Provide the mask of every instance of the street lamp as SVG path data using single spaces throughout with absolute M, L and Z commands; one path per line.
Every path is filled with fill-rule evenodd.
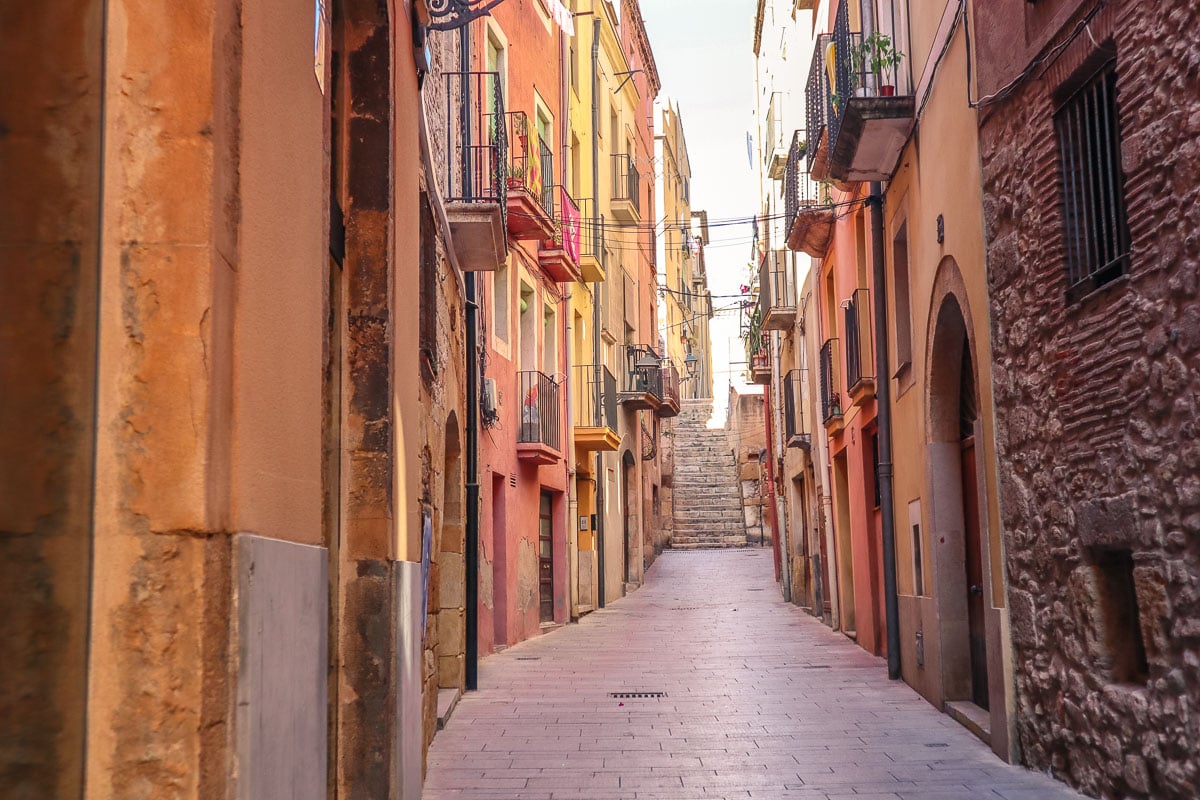
M 696 377 L 696 374 L 698 359 L 694 353 L 690 352 L 685 357 L 684 362 L 688 379 L 692 379 Z

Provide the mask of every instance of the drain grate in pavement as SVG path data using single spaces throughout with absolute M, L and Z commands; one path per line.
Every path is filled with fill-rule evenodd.
M 670 610 L 677 611 L 682 611 L 699 610 L 700 606 L 687 606 L 685 607 L 674 607 Z
M 923 746 L 930 748 L 940 748 L 949 747 L 948 743 L 927 743 Z
M 832 667 L 829 665 L 802 665 L 802 669 L 829 669 Z
M 540 657 L 532 656 L 518 656 L 515 660 L 524 661 L 535 661 L 540 660 Z
M 755 592 L 764 591 L 764 589 L 762 588 L 749 588 L 747 591 Z
M 659 691 L 632 691 L 628 692 L 609 692 L 610 698 L 629 699 L 637 699 L 666 698 L 668 693 Z

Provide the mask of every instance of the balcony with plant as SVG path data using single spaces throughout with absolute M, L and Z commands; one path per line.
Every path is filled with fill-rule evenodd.
M 911 82 L 905 69 L 906 54 L 897 48 L 894 32 L 901 29 L 905 0 L 881 0 L 874 5 L 876 29 L 868 34 L 852 29 L 848 0 L 838 4 L 833 32 L 820 38 L 810 68 L 806 96 L 809 132 L 818 136 L 809 164 L 813 176 L 850 182 L 890 180 L 913 124 L 915 105 Z
M 506 174 L 508 233 L 514 240 L 543 240 L 552 239 L 554 232 L 555 191 L 553 152 L 531 127 L 527 113 L 513 110 L 505 115 L 507 138 L 510 143 Z

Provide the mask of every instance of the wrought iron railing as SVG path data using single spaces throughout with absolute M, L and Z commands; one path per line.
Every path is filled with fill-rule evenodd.
M 821 205 L 831 205 L 832 199 L 829 186 L 812 179 L 806 157 L 809 150 L 817 146 L 817 142 L 806 138 L 806 131 L 798 130 L 794 133 L 788 154 L 784 183 L 784 199 L 786 230 L 789 234 L 797 217 L 802 210 Z
M 677 407 L 680 403 L 680 375 L 677 367 L 673 364 L 665 361 L 661 368 L 662 372 L 662 398 L 664 402 L 669 401 L 673 401 Z
M 508 161 L 508 141 L 502 90 L 499 72 L 447 72 L 446 137 L 448 157 L 447 163 L 446 200 L 452 202 L 499 203 L 502 217 L 506 212 Z M 465 110 L 457 104 L 465 95 L 467 100 Z
M 578 365 L 573 368 L 574 388 L 573 416 L 576 425 L 580 427 L 606 427 L 613 430 L 617 430 L 617 380 L 608 368 L 602 365 Z
M 863 382 L 874 380 L 874 370 L 872 349 L 870 293 L 868 289 L 862 288 L 855 291 L 844 307 L 845 321 L 847 380 L 848 390 L 853 393 Z
M 841 371 L 839 347 L 838 339 L 834 338 L 826 341 L 822 346 L 820 354 L 820 381 L 823 421 L 827 423 L 835 417 L 840 417 L 842 413 L 841 402 Z
M 518 443 L 540 443 L 559 450 L 560 433 L 559 384 L 552 378 L 539 371 L 522 371 L 518 373 L 521 396 L 519 411 Z
M 828 71 L 826 65 L 827 52 L 833 37 L 829 34 L 820 34 L 817 38 L 805 90 L 806 102 L 806 117 L 805 121 L 808 138 L 808 145 L 806 155 L 808 170 L 812 170 L 822 137 L 826 132 L 830 98 Z
M 838 3 L 833 32 L 833 50 L 834 73 L 828 120 L 829 144 L 831 151 L 837 140 L 850 97 L 860 89 L 866 90 L 866 81 L 867 73 L 861 59 L 856 59 L 854 53 L 861 43 L 861 32 L 851 30 L 847 0 Z
M 759 288 L 764 316 L 773 309 L 788 308 L 796 308 L 796 296 L 793 273 L 788 264 L 787 251 L 773 250 L 767 252 L 760 263 Z
M 601 266 L 605 265 L 604 245 L 605 241 L 605 217 L 596 213 L 596 201 L 592 198 L 584 198 L 577 201 L 580 214 L 581 236 L 581 257 L 590 257 L 600 262 Z
M 613 200 L 629 200 L 640 214 L 640 174 L 631 155 L 623 154 L 617 154 L 613 157 Z
M 556 205 L 555 200 L 557 185 L 555 179 L 553 152 L 544 140 L 539 135 L 538 141 L 539 158 L 541 170 L 541 190 L 539 198 L 540 203 L 544 210 L 554 218 Z
M 787 373 L 784 379 L 784 419 L 785 441 L 790 446 L 809 437 L 810 433 L 805 423 L 804 406 L 804 392 L 807 375 L 807 369 L 793 369 Z
M 648 345 L 627 345 L 626 350 L 627 365 L 625 391 L 629 393 L 642 394 L 649 393 L 661 399 L 663 395 L 662 360 L 657 351 Z

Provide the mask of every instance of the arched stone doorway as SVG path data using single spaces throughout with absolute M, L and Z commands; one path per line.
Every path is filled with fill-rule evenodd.
M 436 612 L 436 638 L 433 644 L 439 690 L 465 688 L 465 519 L 463 501 L 463 468 L 459 429 L 456 414 L 451 411 L 446 423 L 442 498 L 440 517 L 435 516 L 436 536 L 433 552 L 437 597 L 436 607 L 431 602 L 431 611 Z
M 987 562 L 980 494 L 981 469 L 977 443 L 982 447 L 976 367 L 978 362 L 962 278 L 954 259 L 946 258 L 940 267 L 936 284 L 943 290 L 935 293 L 930 326 L 928 363 L 927 464 L 936 582 L 934 589 L 937 609 L 943 695 L 947 701 L 969 701 L 984 709 L 990 708 L 986 628 Z

